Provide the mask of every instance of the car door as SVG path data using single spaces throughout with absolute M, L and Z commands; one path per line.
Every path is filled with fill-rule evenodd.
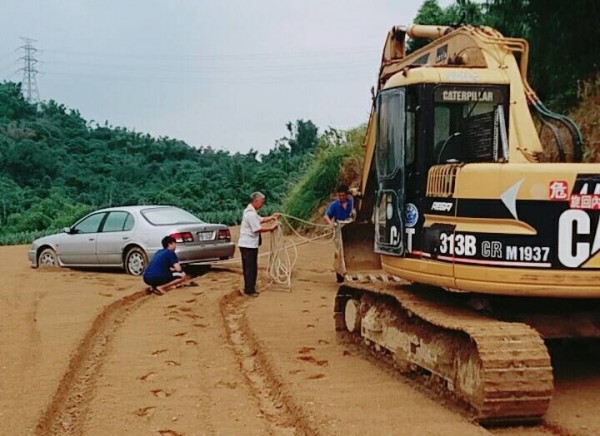
M 122 257 L 123 249 L 132 237 L 134 222 L 134 218 L 130 213 L 123 211 L 110 211 L 104 222 L 101 230 L 98 234 L 96 247 L 99 265 L 121 265 L 123 261 Z
M 99 229 L 107 213 L 105 212 L 100 212 L 89 215 L 74 225 L 66 235 L 61 244 L 57 248 L 57 252 L 62 262 L 66 265 L 97 265 L 96 244 Z

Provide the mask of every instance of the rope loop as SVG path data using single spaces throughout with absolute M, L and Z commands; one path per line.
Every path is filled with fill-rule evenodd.
M 298 246 L 308 243 L 320 245 L 325 245 L 330 244 L 335 241 L 335 232 L 330 225 L 326 224 L 313 223 L 285 213 L 279 213 L 287 227 L 301 240 L 295 243 L 285 240 L 281 227 L 279 227 L 271 233 L 269 252 L 261 253 L 258 257 L 268 256 L 267 272 L 269 279 L 269 285 L 274 283 L 278 285 L 284 285 L 287 289 L 291 291 L 291 277 L 298 258 Z M 312 237 L 307 237 L 298 232 L 291 224 L 289 220 L 295 220 L 316 228 L 329 230 Z M 218 265 L 230 264 L 239 262 L 236 258 L 231 260 L 219 262 Z

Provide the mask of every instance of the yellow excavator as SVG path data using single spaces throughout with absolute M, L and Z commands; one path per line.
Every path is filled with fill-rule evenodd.
M 507 38 L 490 27 L 413 25 L 392 27 L 385 44 L 364 147 L 364 165 L 358 194 L 356 221 L 340 228 L 338 273 L 346 279 L 336 294 L 334 314 L 336 331 L 370 348 L 405 372 L 417 373 L 467 407 L 479 422 L 520 422 L 541 420 L 554 392 L 552 366 L 545 340 L 560 338 L 600 338 L 600 164 L 582 162 L 583 139 L 577 125 L 567 117 L 553 113 L 543 105 L 527 82 L 528 43 L 523 39 Z M 406 37 L 429 40 L 427 45 L 410 54 L 406 54 Z

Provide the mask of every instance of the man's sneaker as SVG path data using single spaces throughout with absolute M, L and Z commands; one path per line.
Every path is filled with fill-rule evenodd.
M 257 292 L 254 292 L 250 293 L 244 293 L 244 296 L 249 297 L 258 297 L 259 295 L 259 293 Z

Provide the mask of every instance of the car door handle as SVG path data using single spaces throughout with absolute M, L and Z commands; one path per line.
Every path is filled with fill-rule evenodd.
M 96 239 L 94 238 L 89 238 L 89 241 L 93 241 Z
M 123 236 L 122 239 L 125 240 L 129 239 L 129 237 L 127 236 Z

